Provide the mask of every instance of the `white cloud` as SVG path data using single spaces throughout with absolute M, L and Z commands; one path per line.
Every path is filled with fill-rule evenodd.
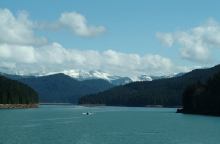
M 79 13 L 75 12 L 64 12 L 66 13 L 62 13 L 59 19 L 61 26 L 69 28 L 74 33 L 77 35 L 85 37 L 89 37 L 98 35 L 102 33 L 106 30 L 104 26 L 96 26 L 88 25 L 87 20 L 84 16 Z
M 35 54 L 35 50 L 34 47 L 30 46 L 20 45 L 4 44 L 0 44 L 0 60 L 3 61 L 9 61 L 19 63 L 34 63 L 36 60 Z
M 27 74 L 34 73 L 48 72 L 57 71 L 62 71 L 68 69 L 96 70 L 102 70 L 114 74 L 132 76 L 130 75 L 149 74 L 158 74 L 156 75 L 172 73 L 184 70 L 179 67 L 175 66 L 170 59 L 157 55 L 147 55 L 141 56 L 137 54 L 125 53 L 118 52 L 113 50 L 109 50 L 101 52 L 92 50 L 86 50 L 68 49 L 57 43 L 50 44 L 38 47 L 30 46 L 20 46 L 8 45 L 4 44 L 0 45 L 0 61 L 8 62 L 10 71 L 18 72 L 22 72 Z M 8 65 L 4 64 L 4 68 Z M 1 70 L 1 64 L 0 67 Z
M 156 36 L 161 42 L 163 44 L 166 46 L 171 47 L 173 45 L 174 41 L 173 35 L 170 33 L 158 33 L 160 32 L 156 33 Z
M 40 38 L 35 36 L 33 30 L 33 23 L 28 19 L 28 15 L 27 12 L 23 11 L 19 12 L 16 17 L 13 15 L 10 10 L 6 9 L 0 9 L 0 43 L 20 44 L 32 45 L 37 45 L 46 43 L 46 39 L 44 38 Z
M 1 61 L 0 64 L 0 68 L 3 69 L 10 69 L 8 70 L 12 69 L 16 68 L 16 67 L 15 63 L 13 63 Z
M 183 58 L 188 60 L 197 62 L 202 63 L 208 63 L 211 59 L 211 50 L 214 48 L 220 48 L 220 24 L 212 19 L 211 19 L 206 22 L 206 23 L 188 30 L 184 31 L 179 31 L 172 33 L 157 33 L 156 35 L 160 41 L 170 47 L 174 45 L 175 43 L 181 47 L 180 49 L 180 53 Z
M 134 76 L 142 74 L 147 74 L 156 75 L 165 74 L 183 71 L 183 68 L 175 65 L 170 59 L 159 55 L 147 54 L 142 56 L 134 53 L 125 53 L 112 50 L 101 51 L 93 50 L 82 50 L 71 48 L 65 48 L 60 44 L 55 42 L 51 43 L 45 41 L 45 38 L 37 37 L 34 32 L 35 28 L 35 24 L 29 20 L 26 12 L 21 12 L 16 16 L 11 13 L 9 9 L 0 9 L 0 71 L 10 73 L 22 73 L 24 74 L 39 73 L 68 70 L 69 69 L 96 70 L 101 70 L 109 73 L 126 76 Z M 92 26 L 88 25 L 85 17 L 77 13 L 63 13 L 60 19 L 61 23 L 73 30 L 74 33 L 81 36 L 93 36 L 104 32 L 105 28 L 101 26 Z

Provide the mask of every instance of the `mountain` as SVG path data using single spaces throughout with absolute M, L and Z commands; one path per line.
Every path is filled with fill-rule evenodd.
M 139 75 L 141 76 L 133 77 L 133 82 L 138 81 L 150 81 L 154 80 L 151 76 L 145 75 Z
M 114 85 L 124 85 L 132 82 L 143 81 L 151 81 L 166 78 L 177 77 L 184 74 L 185 73 L 172 74 L 168 75 L 156 76 L 147 75 L 145 74 L 128 77 L 129 76 L 120 76 L 111 74 L 98 70 L 92 70 L 88 71 L 82 70 L 77 70 L 73 69 L 71 70 L 66 70 L 57 72 L 53 72 L 45 73 L 46 72 L 38 73 L 25 74 L 21 72 L 20 72 L 16 74 L 12 75 L 16 77 L 16 76 L 29 77 L 36 77 L 47 76 L 61 73 L 71 77 L 80 81 L 96 79 L 100 79 L 105 80 L 109 82 Z
M 127 84 L 122 86 L 118 86 L 103 92 L 96 94 L 89 95 L 81 97 L 78 104 L 100 104 L 121 106 L 141 106 L 152 105 L 175 106 L 181 106 L 182 94 L 186 86 L 187 86 L 196 82 L 199 81 L 203 82 L 207 80 L 211 77 L 216 73 L 220 71 L 220 65 L 216 66 L 211 68 L 205 69 L 197 69 L 185 74 L 179 75 L 174 77 L 161 79 L 150 81 L 135 82 Z
M 0 104 L 34 104 L 38 103 L 38 96 L 36 92 L 33 89 L 26 85 L 14 80 L 11 80 L 3 76 L 0 76 Z
M 119 77 L 117 78 L 112 80 L 109 82 L 116 86 L 128 84 L 128 83 L 132 82 L 132 79 L 128 77 Z
M 149 76 L 144 74 L 139 76 L 134 76 L 130 77 L 122 76 L 113 75 L 105 72 L 103 72 L 99 70 L 88 71 L 78 70 L 64 70 L 66 71 L 56 72 L 49 73 L 38 75 L 39 76 L 46 76 L 59 73 L 62 73 L 80 81 L 86 80 L 97 79 L 102 79 L 107 81 L 113 84 L 114 85 L 122 85 L 127 84 L 131 82 L 140 81 L 149 81 L 166 78 L 175 77 L 176 77 L 182 74 L 183 73 L 167 75 L 159 76 Z
M 93 79 L 80 81 L 71 77 L 61 73 L 62 74 L 56 74 L 45 76 L 23 76 L 13 75 L 3 74 L 8 77 L 12 79 L 17 80 L 28 85 L 38 92 L 39 96 L 39 101 L 42 103 L 77 103 L 78 99 L 80 96 L 99 92 L 106 90 L 113 87 L 114 85 L 105 80 L 99 79 Z
M 188 86 L 185 90 L 183 94 L 183 109 L 178 111 L 179 112 L 195 114 L 215 115 L 220 116 L 220 72 L 216 74 L 206 82 L 204 83 L 198 82 L 194 84 Z
M 132 82 L 132 79 L 128 78 L 130 77 L 125 77 L 113 75 L 108 73 L 96 70 L 92 71 L 75 70 L 71 69 L 73 70 L 67 70 L 59 72 L 54 72 L 38 75 L 39 76 L 46 76 L 55 74 L 62 73 L 66 75 L 71 77 L 80 81 L 88 80 L 99 79 L 105 80 L 113 84 L 114 85 L 122 85 Z
M 175 73 L 173 74 L 166 75 L 156 76 L 150 76 L 145 74 L 137 76 L 133 76 L 131 79 L 130 77 L 131 81 L 129 82 L 135 82 L 150 81 L 162 79 L 176 77 L 182 76 L 182 75 L 186 73 Z
M 39 75 L 40 74 L 30 75 L 12 75 L 0 73 L 3 75 L 11 79 L 17 80 L 24 83 L 28 85 L 34 89 L 39 93 L 39 98 L 40 102 L 45 103 L 77 103 L 78 100 L 80 96 L 97 93 L 111 88 L 115 86 L 128 84 L 134 81 L 152 81 L 153 79 L 147 75 L 143 75 L 136 77 L 132 79 L 128 77 L 125 77 L 113 75 L 104 72 L 98 71 L 91 71 L 74 70 L 70 70 L 66 71 L 62 71 L 61 73 L 55 73 L 57 72 L 43 74 Z M 159 79 L 163 77 L 161 77 L 152 77 L 155 79 Z

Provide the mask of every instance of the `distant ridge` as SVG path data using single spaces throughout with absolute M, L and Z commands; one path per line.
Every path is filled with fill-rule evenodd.
M 151 81 L 135 82 L 122 86 L 115 87 L 109 90 L 96 94 L 84 96 L 80 98 L 79 104 L 102 104 L 114 106 L 144 106 L 151 105 L 174 106 L 181 106 L 182 94 L 186 86 L 187 86 L 196 82 L 199 81 L 203 82 L 207 80 L 215 74 L 220 71 L 220 65 L 216 66 L 211 68 L 203 69 L 195 69 L 188 73 L 175 77 L 162 79 Z
M 48 76 L 58 74 L 64 74 L 77 80 L 82 81 L 87 80 L 91 80 L 100 79 L 105 80 L 109 82 L 114 85 L 123 85 L 127 84 L 131 82 L 142 81 L 149 81 L 166 78 L 175 77 L 182 75 L 183 73 L 172 74 L 157 76 L 152 76 L 145 74 L 133 76 L 123 76 L 115 75 L 98 70 L 89 70 L 91 71 L 79 70 L 72 69 L 70 70 L 66 70 L 58 72 L 40 73 L 28 74 L 18 73 L 20 74 L 10 74 L 10 78 L 12 75 L 15 77 L 24 77 L 28 78 L 33 77 L 37 77 Z
M 131 78 L 112 75 L 104 72 L 98 71 L 89 71 L 71 70 L 69 71 L 64 71 L 60 73 L 52 72 L 53 73 L 48 73 L 41 75 L 37 74 L 31 75 L 15 75 L 0 73 L 0 74 L 5 76 L 11 79 L 17 80 L 30 86 L 39 93 L 39 99 L 40 103 L 78 103 L 79 97 L 86 95 L 93 94 L 104 91 L 119 85 L 124 85 L 129 83 L 134 80 L 141 81 L 150 81 L 169 77 L 173 77 L 177 75 L 159 76 L 150 77 L 146 75 L 142 75 L 132 80 Z
M 17 80 L 29 86 L 39 93 L 39 102 L 42 103 L 77 103 L 80 96 L 84 96 L 83 95 L 95 93 L 103 91 L 113 87 L 114 85 L 105 80 L 99 79 L 94 79 L 82 81 L 80 81 L 64 74 L 60 73 L 61 74 L 57 74 L 51 75 L 38 77 L 36 76 L 25 76 L 11 75 L 5 74 L 5 76 L 11 79 Z

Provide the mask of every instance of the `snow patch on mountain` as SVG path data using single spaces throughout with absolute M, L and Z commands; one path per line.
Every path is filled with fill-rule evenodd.
M 80 80 L 95 79 L 102 79 L 110 81 L 116 79 L 118 79 L 118 76 L 114 76 L 104 72 L 98 71 L 90 71 L 74 70 L 66 70 L 60 73 L 63 73 L 69 76 Z
M 55 72 L 47 73 L 39 75 L 37 76 L 44 76 L 51 75 L 55 74 L 62 73 L 66 75 L 81 81 L 85 80 L 94 79 L 102 79 L 108 81 L 113 84 L 116 85 L 123 85 L 131 82 L 142 81 L 151 81 L 159 79 L 175 77 L 175 76 L 179 76 L 179 74 L 174 74 L 159 76 L 149 76 L 145 74 L 138 76 L 126 77 L 114 75 L 98 70 L 93 70 L 89 71 L 79 70 L 72 69 L 70 70 L 66 70 L 59 72 Z

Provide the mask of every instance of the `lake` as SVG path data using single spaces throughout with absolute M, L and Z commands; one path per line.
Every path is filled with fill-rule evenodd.
M 41 105 L 39 108 L 35 109 L 0 110 L 0 144 L 219 144 L 220 140 L 220 118 L 218 117 L 179 114 L 175 113 L 176 109 L 170 108 L 137 108 L 115 107 L 98 107 L 66 106 L 59 105 L 55 106 L 50 105 Z M 84 115 L 85 112 L 91 112 L 91 115 Z

